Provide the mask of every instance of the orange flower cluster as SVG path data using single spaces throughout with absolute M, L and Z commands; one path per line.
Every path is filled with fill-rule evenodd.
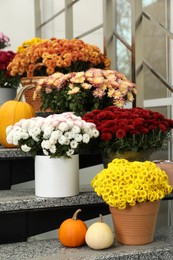
M 74 71 L 85 71 L 90 68 L 94 67 L 104 69 L 109 69 L 110 65 L 110 59 L 102 53 L 98 47 L 94 45 L 87 44 L 81 40 L 75 39 L 67 40 L 69 39 L 61 39 L 53 38 L 49 40 L 43 40 L 28 47 L 21 52 L 17 53 L 15 57 L 9 65 L 8 68 L 10 75 L 19 75 L 22 77 L 45 76 L 50 75 L 58 71 L 64 73 L 68 73 Z

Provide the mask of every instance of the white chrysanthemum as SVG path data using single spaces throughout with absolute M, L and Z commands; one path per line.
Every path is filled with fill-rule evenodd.
M 21 121 L 21 125 L 22 129 L 27 131 L 27 130 L 30 124 L 29 121 L 30 120 L 24 119 Z
M 9 132 L 6 138 L 7 142 L 7 143 L 12 144 L 13 144 L 13 132 L 11 132 L 13 131 Z
M 62 135 L 58 140 L 59 144 L 63 145 L 68 143 L 67 142 L 67 140 L 69 144 L 69 139 Z
M 85 133 L 84 135 L 83 133 L 83 141 L 84 143 L 88 143 L 90 140 L 90 139 L 89 135 Z
M 64 135 L 66 138 L 70 139 L 74 138 L 74 136 L 71 131 L 67 131 L 69 132 L 65 132 Z
M 52 132 L 50 138 L 58 139 L 59 138 L 62 136 L 62 132 L 60 130 L 56 130 Z
M 74 150 L 72 149 L 70 149 L 66 152 L 67 156 L 71 157 L 74 153 Z
M 99 131 L 98 130 L 93 128 L 92 130 L 91 128 L 88 132 L 88 133 L 90 136 L 91 137 L 95 137 L 96 139 L 99 135 Z
M 95 124 L 89 122 L 85 122 L 84 120 L 83 128 L 85 129 L 85 132 L 89 131 L 91 129 L 95 128 Z
M 14 138 L 13 137 L 13 141 L 12 144 L 16 146 L 19 144 L 18 141 L 18 139 Z
M 53 130 L 52 126 L 49 126 L 45 127 L 44 131 L 43 138 L 47 139 L 50 138 L 51 134 L 53 131 Z
M 6 131 L 6 135 L 7 135 L 12 131 L 13 127 L 12 125 L 8 126 L 7 125 Z
M 82 134 L 76 134 L 74 138 L 79 144 L 83 139 Z
M 93 137 L 96 138 L 99 136 L 99 131 L 97 129 L 93 129 Z
M 74 132 L 76 134 L 80 133 L 81 130 L 79 126 L 74 125 L 72 128 L 72 132 Z
M 67 137 L 66 140 L 64 144 L 65 145 L 69 145 L 70 143 L 70 141 Z
M 56 146 L 55 145 L 51 145 L 50 150 L 50 151 L 53 155 L 56 151 Z
M 40 140 L 37 136 L 33 135 L 32 137 L 35 142 L 38 142 Z
M 25 144 L 23 145 L 21 145 L 21 147 L 22 151 L 27 152 L 29 152 L 31 149 L 31 147 L 30 147 Z
M 74 149 L 78 147 L 78 142 L 74 140 L 70 142 L 71 149 L 72 148 Z
M 21 132 L 21 139 L 24 139 L 25 140 L 29 138 L 29 134 L 26 132 Z
M 76 120 L 75 123 L 75 125 L 79 127 L 80 128 L 84 127 L 83 126 L 83 120 Z
M 32 129 L 35 125 L 35 118 L 32 118 L 27 120 L 28 124 L 28 129 Z
M 35 140 L 37 143 L 39 140 L 38 136 L 40 133 L 40 129 L 38 127 L 34 127 L 30 129 L 28 129 L 28 133 L 30 137 L 31 136 L 33 140 Z
M 68 124 L 65 122 L 61 122 L 58 127 L 59 130 L 63 132 L 67 131 L 69 128 Z
M 21 127 L 16 124 L 13 126 L 13 131 L 16 132 L 18 132 L 19 130 L 19 132 L 23 129 Z
M 14 145 L 17 145 L 19 140 L 22 139 L 22 135 L 21 131 L 15 131 L 13 135 L 13 141 Z
M 22 119 L 13 126 L 9 126 L 6 130 L 7 136 L 7 142 L 11 144 L 18 145 L 20 140 L 22 140 L 23 144 L 21 149 L 25 150 L 25 152 L 29 152 L 31 150 L 37 152 L 37 146 L 33 143 L 41 141 L 41 147 L 45 155 L 56 155 L 57 150 L 57 145 L 66 145 L 68 152 L 66 153 L 69 157 L 74 154 L 79 143 L 88 143 L 92 137 L 98 137 L 99 133 L 96 129 L 96 127 L 93 123 L 89 123 L 85 122 L 82 118 L 75 115 L 71 112 L 66 112 L 61 114 L 53 114 L 46 118 L 40 117 L 35 117 L 28 119 Z M 29 145 L 28 142 L 28 138 L 32 138 L 33 142 Z M 66 155 L 63 152 L 60 156 Z M 25 140 L 27 140 L 27 145 L 25 144 Z
M 69 127 L 70 130 L 73 126 L 74 124 L 74 121 L 70 119 L 67 121 L 67 123 Z
M 44 149 L 50 149 L 51 145 L 50 141 L 48 140 L 43 140 L 41 144 L 41 147 Z
M 39 135 L 41 133 L 41 129 L 37 126 L 34 126 L 33 128 L 33 132 L 35 135 Z
M 47 152 L 44 148 L 43 151 L 44 155 L 48 156 L 49 155 L 48 150 Z
M 58 139 L 53 137 L 50 137 L 49 141 L 51 145 L 55 145 L 56 144 Z
M 44 124 L 45 120 L 45 118 L 39 117 L 37 117 L 37 119 L 35 123 L 35 126 L 40 128 L 41 131 L 41 126 Z

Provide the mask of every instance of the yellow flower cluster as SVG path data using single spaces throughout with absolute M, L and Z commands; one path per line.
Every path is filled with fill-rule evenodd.
M 108 164 L 108 168 L 104 169 L 93 178 L 91 184 L 98 196 L 101 196 L 106 203 L 111 206 L 116 207 L 120 209 L 125 209 L 127 205 L 133 206 L 137 203 L 140 203 L 149 201 L 153 202 L 154 201 L 160 200 L 170 193 L 172 192 L 172 188 L 169 184 L 167 174 L 158 167 L 152 161 L 138 162 L 139 161 L 130 162 L 124 159 L 119 159 L 115 158 L 112 162 Z
M 17 51 L 17 52 L 21 52 L 25 51 L 26 48 L 32 46 L 30 45 L 36 44 L 40 42 L 45 41 L 43 39 L 36 37 L 32 38 L 31 40 L 27 40 L 22 43 L 22 45 L 18 46 Z
M 53 38 L 49 40 L 32 39 L 34 40 L 26 43 L 27 48 L 19 47 L 19 51 L 8 67 L 9 75 L 19 75 L 23 77 L 44 76 L 51 75 L 55 72 L 59 71 L 62 72 L 67 73 L 71 71 L 81 71 L 86 70 L 91 67 L 100 67 L 106 69 L 110 68 L 110 59 L 102 53 L 98 47 L 94 45 L 88 44 L 81 40 L 75 39 L 67 40 L 69 39 L 59 39 Z

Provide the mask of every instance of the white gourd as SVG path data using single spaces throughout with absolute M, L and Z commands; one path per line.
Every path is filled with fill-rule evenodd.
M 108 248 L 113 244 L 114 238 L 113 232 L 109 225 L 103 222 L 102 219 L 102 215 L 100 215 L 100 222 L 96 222 L 92 224 L 89 226 L 85 236 L 85 239 L 86 243 L 90 248 L 98 250 L 100 249 L 104 249 Z

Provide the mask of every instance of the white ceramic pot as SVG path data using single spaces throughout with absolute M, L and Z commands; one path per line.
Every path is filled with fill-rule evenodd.
M 35 194 L 36 196 L 45 197 L 65 197 L 77 195 L 79 194 L 79 155 L 73 155 L 71 159 L 65 158 L 51 158 L 48 156 L 36 156 L 35 159 Z

